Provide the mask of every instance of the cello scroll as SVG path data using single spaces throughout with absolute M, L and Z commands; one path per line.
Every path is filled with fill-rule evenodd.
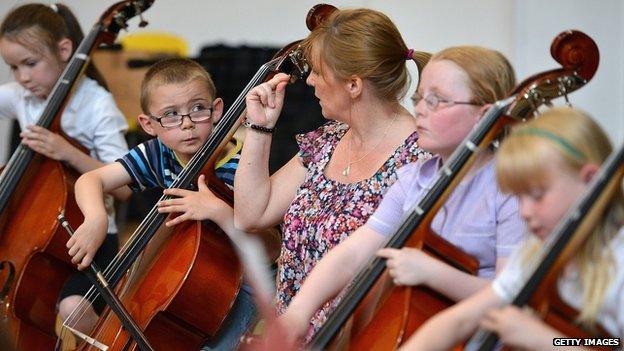
M 522 119 L 538 113 L 538 108 L 543 104 L 549 105 L 551 100 L 564 96 L 567 102 L 568 94 L 580 88 L 591 80 L 598 68 L 599 56 L 599 50 L 593 39 L 584 33 L 576 30 L 568 30 L 558 35 L 552 42 L 550 51 L 553 58 L 564 67 L 548 71 L 531 76 L 523 81 L 511 94 L 516 95 L 516 99 L 508 109 L 508 116 L 517 119 Z
M 98 24 L 102 26 L 103 30 L 102 43 L 109 45 L 112 45 L 120 30 L 127 28 L 127 20 L 136 16 L 139 16 L 141 20 L 138 27 L 145 27 L 148 23 L 142 18 L 142 13 L 146 11 L 153 4 L 154 0 L 134 0 L 130 1 L 126 0 L 117 3 L 111 6 L 100 18 Z

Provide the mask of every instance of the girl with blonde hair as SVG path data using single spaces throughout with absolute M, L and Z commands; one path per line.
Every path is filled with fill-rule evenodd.
M 527 264 L 575 201 L 587 188 L 588 183 L 611 152 L 611 146 L 605 133 L 587 114 L 572 108 L 555 108 L 546 112 L 537 119 L 518 126 L 502 144 L 497 156 L 497 179 L 502 190 L 516 195 L 520 202 L 520 212 L 531 234 L 519 249 L 515 251 L 505 269 L 491 284 L 473 296 L 434 317 L 405 345 L 405 349 L 422 350 L 450 349 L 471 334 L 479 324 L 499 334 L 501 341 L 510 346 L 524 349 L 541 350 L 553 348 L 553 338 L 564 336 L 527 311 L 510 306 L 501 307 L 511 301 L 525 279 Z M 624 200 L 621 185 L 605 210 L 599 223 L 560 274 L 557 281 L 558 293 L 565 302 L 580 311 L 577 321 L 591 328 L 600 323 L 611 335 L 622 338 L 624 334 L 624 257 Z

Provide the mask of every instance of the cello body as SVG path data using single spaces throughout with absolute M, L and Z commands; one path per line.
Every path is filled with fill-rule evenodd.
M 120 294 L 120 299 L 135 321 L 144 332 L 150 343 L 157 350 L 198 350 L 206 338 L 212 336 L 218 331 L 232 306 L 239 291 L 242 280 L 242 269 L 231 243 L 225 234 L 213 222 L 188 221 L 176 226 L 174 230 L 168 230 L 163 226 L 153 237 L 137 262 L 130 271 Z M 100 319 L 91 337 L 108 346 L 110 350 L 121 350 L 132 349 L 136 346 L 115 315 L 108 310 Z M 81 349 L 91 349 L 90 345 L 84 344 Z M 211 185 L 211 190 L 215 191 L 214 186 L 216 179 Z
M 54 326 L 56 315 L 55 308 L 62 286 L 75 269 L 71 263 L 65 247 L 67 240 L 66 235 L 55 219 L 55 214 L 63 210 L 75 224 L 82 220 L 82 216 L 75 202 L 73 194 L 73 184 L 77 175 L 59 162 L 37 155 L 29 167 L 30 174 L 18 185 L 16 193 L 3 215 L 0 236 L 0 257 L 2 261 L 2 269 L 0 278 L 4 285 L 2 298 L 5 322 L 9 331 L 9 336 L 13 339 L 18 350 L 52 349 L 55 341 Z
M 425 286 L 394 286 L 388 275 L 384 274 L 375 289 L 384 291 L 377 302 L 374 314 L 366 318 L 361 306 L 354 314 L 358 326 L 352 329 L 348 350 L 386 350 L 395 348 L 408 338 L 415 331 L 431 317 L 441 311 L 453 305 L 454 301 L 436 291 Z M 476 275 L 480 264 L 477 259 L 466 253 L 432 231 L 425 229 L 423 233 L 415 236 L 425 238 L 421 246 L 423 251 L 469 274 Z M 368 305 L 366 299 L 363 307 Z

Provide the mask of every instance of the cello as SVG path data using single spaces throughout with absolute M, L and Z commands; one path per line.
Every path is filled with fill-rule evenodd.
M 510 304 L 519 307 L 530 305 L 547 323 L 570 337 L 604 336 L 608 334 L 600 327 L 597 331 L 588 331 L 570 323 L 576 316 L 577 312 L 561 300 L 557 292 L 557 279 L 565 265 L 580 248 L 602 217 L 610 201 L 618 193 L 622 194 L 622 181 L 624 174 L 624 145 L 614 151 L 604 163 L 584 193 L 569 210 L 546 240 L 537 254 L 537 259 L 532 261 L 526 271 L 530 272 Z M 465 350 L 493 350 L 499 339 L 495 333 L 483 330 L 478 330 L 466 345 Z
M 433 186 L 418 203 L 386 245 L 391 248 L 412 247 L 420 249 L 466 272 L 474 272 L 478 266 L 478 262 L 438 236 L 430 230 L 430 225 L 437 212 L 474 161 L 479 149 L 485 148 L 504 133 L 507 126 L 536 112 L 540 106 L 581 87 L 593 77 L 598 65 L 598 49 L 592 39 L 579 31 L 567 31 L 555 38 L 551 47 L 551 54 L 564 68 L 542 73 L 528 78 L 511 93 L 511 97 L 497 102 L 486 113 L 478 124 L 442 167 Z M 394 350 L 429 317 L 452 304 L 450 300 L 438 293 L 425 287 L 396 287 L 386 281 L 387 274 L 384 259 L 376 258 L 358 274 L 336 309 L 314 337 L 310 345 L 311 349 L 341 348 Z
M 230 310 L 239 291 L 242 279 L 242 267 L 228 237 L 213 222 L 187 221 L 170 230 L 162 225 L 167 217 L 154 206 L 105 272 L 108 281 L 114 285 L 130 270 L 119 297 L 124 305 L 155 349 L 198 349 L 206 338 L 216 334 Z M 247 92 L 273 74 L 280 72 L 288 72 L 292 81 L 307 73 L 307 66 L 297 42 L 293 42 L 277 53 L 275 58 L 261 67 L 217 124 L 210 136 L 177 177 L 170 187 L 185 189 L 195 189 L 198 175 L 203 174 L 211 175 L 209 185 L 214 194 L 232 204 L 232 193 L 225 185 L 214 178 L 214 165 L 221 149 L 228 143 L 235 130 L 241 123 Z M 113 314 L 105 312 L 98 322 L 90 337 L 111 350 L 134 349 L 136 345 Z M 320 5 L 311 10 L 306 21 L 309 26 L 316 27 L 329 5 Z M 84 344 L 80 349 L 92 349 L 92 345 Z M 164 194 L 161 201 L 172 197 Z
M 15 151 L 0 176 L 0 275 L 2 283 L 0 294 L 3 315 L 9 334 L 16 348 L 21 350 L 50 349 L 54 346 L 55 305 L 61 289 L 68 276 L 75 271 L 65 248 L 66 238 L 54 215 L 63 210 L 71 221 L 78 222 L 82 219 L 73 197 L 73 186 L 77 174 L 60 163 L 36 153 L 22 144 Z M 89 55 L 101 44 L 112 44 L 118 32 L 126 26 L 126 21 L 147 9 L 154 0 L 121 1 L 107 10 L 80 44 L 53 88 L 37 125 L 61 134 L 61 116 L 73 89 L 88 63 Z M 83 147 L 73 144 L 84 151 Z

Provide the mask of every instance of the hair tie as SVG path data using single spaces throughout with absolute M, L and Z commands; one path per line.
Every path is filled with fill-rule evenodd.
M 406 52 L 406 60 L 412 60 L 413 58 L 414 49 L 408 49 Z
M 58 6 L 54 3 L 52 3 L 48 6 L 56 13 L 60 12 L 59 11 Z

